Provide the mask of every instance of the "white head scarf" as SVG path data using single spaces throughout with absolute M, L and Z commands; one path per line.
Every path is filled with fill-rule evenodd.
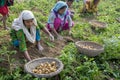
M 17 19 L 15 19 L 12 25 L 12 29 L 13 29 L 17 31 L 21 29 L 22 29 L 24 33 L 26 36 L 26 37 L 28 40 L 29 41 L 32 43 L 35 43 L 36 35 L 36 29 L 37 23 L 36 19 L 31 11 L 25 10 L 24 10 Z M 30 27 L 30 33 L 28 30 L 25 26 L 23 22 L 23 20 L 31 20 L 29 19 L 33 19 L 33 21 L 34 25 Z

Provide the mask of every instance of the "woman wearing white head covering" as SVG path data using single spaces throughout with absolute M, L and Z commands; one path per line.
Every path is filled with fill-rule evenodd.
M 27 60 L 31 60 L 31 59 L 28 53 L 26 45 L 26 40 L 27 40 L 32 43 L 35 43 L 37 40 L 37 45 L 39 50 L 43 50 L 43 48 L 40 44 L 40 36 L 39 27 L 40 27 L 44 29 L 43 30 L 48 33 L 51 39 L 54 40 L 54 38 L 51 34 L 45 27 L 41 26 L 37 27 L 37 23 L 36 19 L 31 11 L 25 10 L 24 10 L 17 19 L 14 20 L 12 26 L 11 32 L 10 34 L 12 39 L 12 43 L 14 46 L 18 46 L 20 50 L 20 51 L 24 52 L 25 56 Z

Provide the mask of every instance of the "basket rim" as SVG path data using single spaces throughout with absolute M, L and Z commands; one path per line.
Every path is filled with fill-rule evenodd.
M 120 17 L 119 17 L 117 18 L 116 19 L 120 24 Z
M 58 74 L 62 71 L 64 66 L 62 62 L 63 61 L 58 60 L 60 59 L 49 57 L 44 57 L 40 58 L 34 59 L 30 61 L 24 65 L 24 70 L 28 73 L 34 76 L 45 77 L 50 77 L 54 76 Z M 50 74 L 37 74 L 27 70 L 27 67 L 29 64 L 38 60 L 45 60 L 46 59 L 50 60 L 49 59 L 56 61 L 61 65 L 57 70 L 57 71 L 49 73 Z
M 101 23 L 105 25 L 104 27 L 99 27 L 98 25 L 98 28 L 105 28 L 109 25 L 107 23 L 100 21 L 96 20 L 92 20 L 88 22 L 90 23 L 88 24 L 93 25 L 92 22 L 97 22 Z
M 88 43 L 92 43 L 97 45 L 101 47 L 101 48 L 94 50 L 96 49 L 92 49 L 92 52 L 93 51 L 100 50 L 104 50 L 104 46 L 98 43 L 90 41 L 79 41 L 75 42 L 75 45 L 78 46 L 78 43 L 83 43 L 87 42 Z M 91 50 L 91 49 L 84 48 L 87 50 Z M 80 46 L 79 45 L 79 47 L 80 47 Z M 82 47 L 81 46 L 81 48 L 82 48 Z

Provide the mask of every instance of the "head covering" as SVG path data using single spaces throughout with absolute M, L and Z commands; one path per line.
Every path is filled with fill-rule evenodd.
M 64 6 L 68 7 L 66 3 L 62 1 L 58 1 L 55 5 L 52 10 L 53 12 L 53 10 L 57 12 L 58 10 Z
M 17 31 L 21 29 L 22 29 L 24 33 L 26 36 L 26 37 L 28 40 L 29 41 L 32 43 L 34 43 L 36 38 L 36 29 L 37 23 L 36 19 L 31 11 L 27 10 L 24 10 L 17 19 L 14 20 L 12 25 L 12 29 L 16 30 Z M 30 28 L 30 33 L 28 30 L 26 26 L 24 25 L 23 20 L 31 20 L 29 19 L 33 19 L 34 26 L 33 24 Z
M 68 6 L 66 3 L 67 2 L 59 1 L 55 4 L 55 5 L 51 11 L 55 11 L 58 12 L 58 10 L 64 6 L 66 6 L 66 11 L 61 15 L 59 16 L 64 17 L 65 16 L 67 12 Z
M 51 10 L 51 13 L 53 13 L 55 12 L 53 11 L 58 12 L 58 10 L 64 6 L 66 6 L 67 8 L 65 12 L 61 15 L 59 15 L 60 18 L 64 18 L 67 13 L 68 6 L 67 5 L 66 3 L 62 1 L 58 1 L 55 5 Z M 50 14 L 48 18 L 48 23 L 51 23 L 51 20 L 50 19 L 53 15 Z

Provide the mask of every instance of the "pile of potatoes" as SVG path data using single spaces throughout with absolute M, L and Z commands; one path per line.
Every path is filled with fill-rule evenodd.
M 40 74 L 48 74 L 56 71 L 57 69 L 56 62 L 54 61 L 50 63 L 47 62 L 43 63 L 42 63 L 34 69 L 32 71 L 33 73 Z
M 92 50 L 96 50 L 96 48 L 92 46 L 86 45 L 77 45 L 83 48 L 84 48 Z
M 91 24 L 95 27 L 103 27 L 104 25 L 102 23 L 98 22 L 94 22 Z

